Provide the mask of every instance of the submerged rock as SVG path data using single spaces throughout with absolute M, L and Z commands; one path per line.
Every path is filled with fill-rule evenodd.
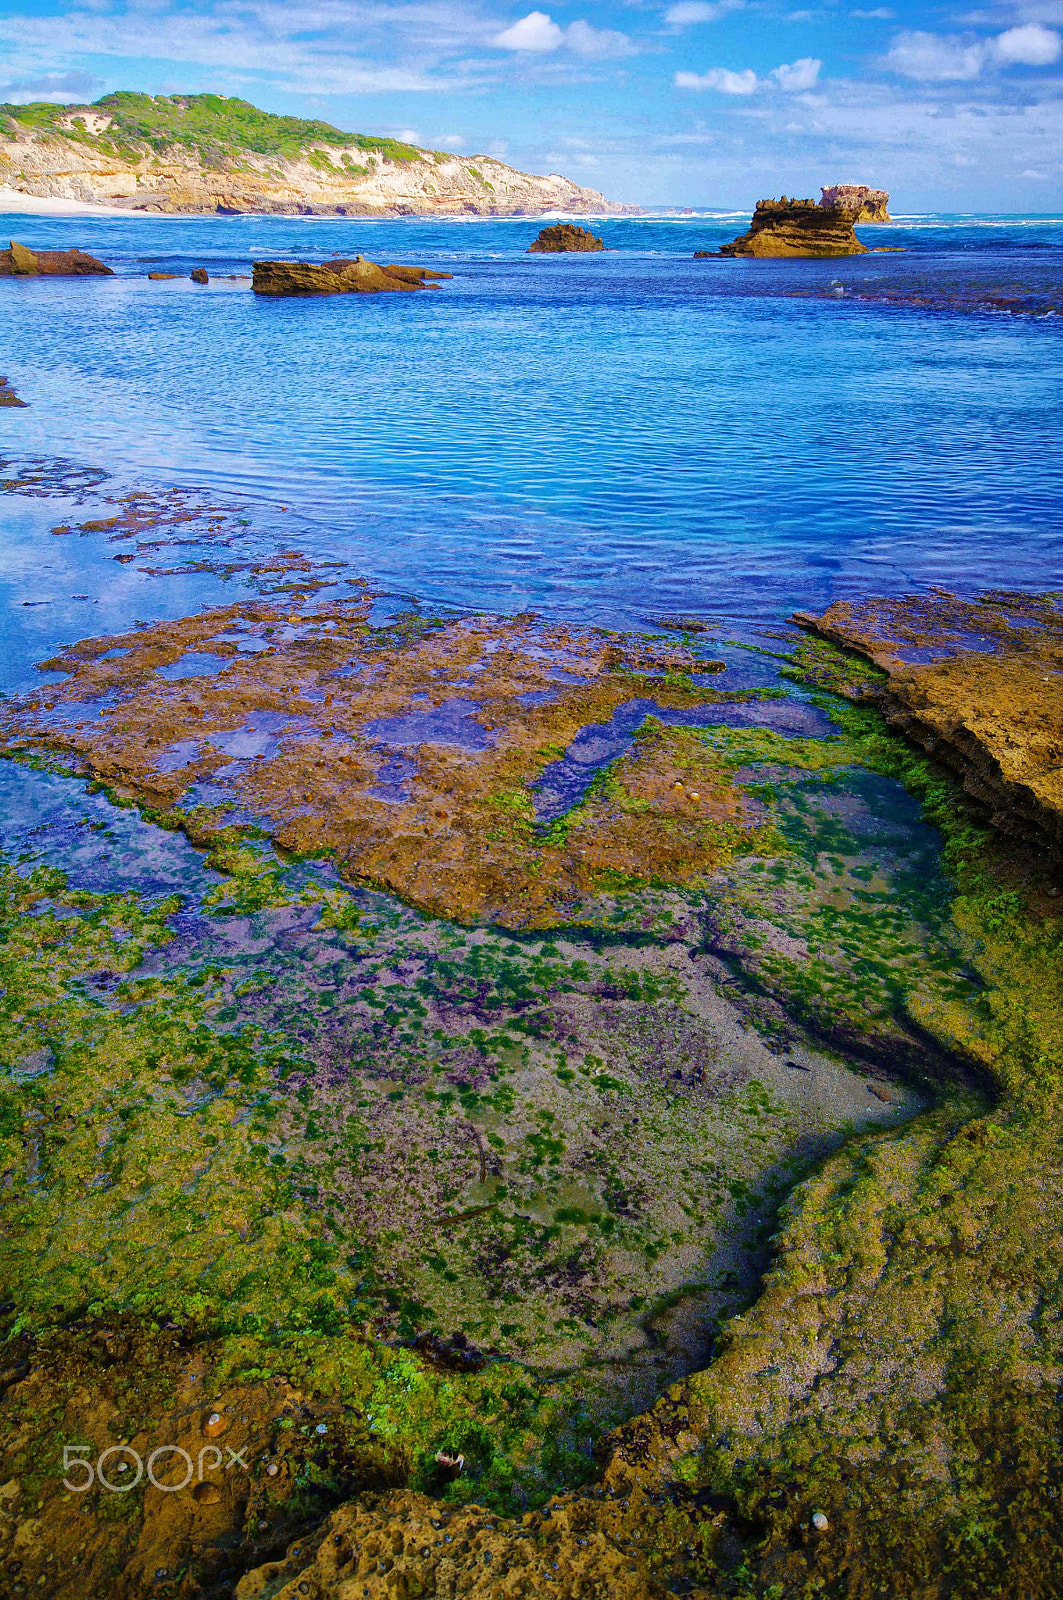
M 17 396 L 6 377 L 0 377 L 0 407 L 13 407 L 26 408 L 26 403 Z
M 264 295 L 285 296 L 345 293 L 369 293 L 418 290 L 423 287 L 425 279 L 452 275 L 431 273 L 426 269 L 395 266 L 385 267 L 360 255 L 353 259 L 336 259 L 320 264 L 300 262 L 264 261 L 253 263 L 253 292 Z
M 94 257 L 76 248 L 66 251 L 32 251 L 12 239 L 8 250 L 0 252 L 0 276 L 22 276 L 43 275 L 58 276 L 113 275 L 113 270 Z
M 887 191 L 872 189 L 865 185 L 838 184 L 822 187 L 820 206 L 826 208 L 839 207 L 851 213 L 854 222 L 875 223 L 888 223 L 893 221 L 888 212 L 889 195 Z
M 527 253 L 595 252 L 604 250 L 604 244 L 601 238 L 593 235 L 590 231 L 570 223 L 564 223 L 543 228 L 537 238 L 528 248 Z
M 811 199 L 795 200 L 784 196 L 779 200 L 769 199 L 758 201 L 749 230 L 731 243 L 720 247 L 719 255 L 727 257 L 832 257 L 866 253 L 866 248 L 856 237 L 853 226 L 854 216 L 846 207 L 818 205 Z

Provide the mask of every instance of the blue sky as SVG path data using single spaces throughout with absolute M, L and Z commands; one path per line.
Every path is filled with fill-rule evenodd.
M 940 209 L 1052 212 L 1063 208 L 1063 0 L 984 6 L 789 4 L 766 0 L 538 0 L 374 0 L 25 0 L 13 6 L 0 0 L 0 99 L 88 100 L 117 87 L 162 92 L 209 90 L 243 97 L 267 109 L 323 117 L 345 128 L 404 136 L 431 147 L 495 154 L 529 171 L 560 171 L 615 198 L 641 204 L 751 206 L 759 196 L 780 193 L 817 194 L 820 183 L 855 180 L 891 190 L 895 213 Z

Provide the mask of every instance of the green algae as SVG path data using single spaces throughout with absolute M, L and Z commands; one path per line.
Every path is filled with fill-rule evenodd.
M 201 911 L 242 931 L 242 949 L 188 961 L 173 903 L 77 894 L 53 874 L 3 878 L 17 966 L 5 972 L 3 1128 L 18 1179 L 11 1197 L 24 1229 L 7 1257 L 20 1329 L 50 1340 L 73 1318 L 135 1314 L 198 1328 L 227 1376 L 254 1384 L 281 1365 L 318 1398 L 374 1419 L 350 1431 L 351 1467 L 322 1466 L 305 1514 L 368 1482 L 402 1482 L 504 1509 L 594 1476 L 590 1444 L 668 1376 L 667 1362 L 616 1395 L 616 1359 L 586 1339 L 645 1327 L 676 1341 L 721 1338 L 719 1359 L 682 1387 L 686 1417 L 674 1471 L 685 1492 L 719 1494 L 736 1520 L 690 1575 L 719 1593 L 860 1593 L 900 1558 L 887 1496 L 934 1528 L 910 1570 L 968 1584 L 978 1552 L 1014 1551 L 1018 1513 L 997 1510 L 1009 1483 L 1031 1527 L 1043 1500 L 1032 1475 L 1054 1462 L 1047 1403 L 1030 1386 L 1034 1282 L 1043 1298 L 1051 1253 L 1022 1209 L 1030 1186 L 1050 1194 L 1056 1159 L 1045 1095 L 1060 1080 L 1060 922 L 1029 914 L 1030 871 L 986 829 L 953 780 L 891 736 L 876 713 L 822 696 L 838 732 L 823 739 L 785 739 L 767 729 L 645 727 L 564 821 L 571 841 L 608 807 L 616 818 L 647 817 L 647 766 L 700 795 L 724 784 L 757 823 L 691 813 L 676 838 L 712 838 L 715 866 L 684 878 L 630 873 L 587 914 L 548 935 L 431 923 L 385 897 L 350 893 L 312 863 L 215 814 L 204 829 L 223 880 Z M 918 1075 L 940 1103 L 906 1130 L 844 1117 L 825 1142 L 802 1142 L 790 1103 L 756 1073 L 697 1098 L 723 1060 L 700 1007 L 717 980 L 778 1049 L 817 1037 Z M 765 1294 L 754 1304 L 756 1271 L 705 1270 L 708 1240 L 734 1227 L 750 1264 L 794 1181 Z M 488 1357 L 480 1372 L 448 1373 L 402 1343 L 459 1327 Z M 994 1462 L 988 1430 L 994 1410 L 1023 1431 L 1020 1456 Z M 945 1069 L 958 1056 L 1006 1096 L 992 1111 Z M 812 1506 L 847 1531 L 845 1564 L 806 1528 Z M 430 1234 L 389 1198 L 419 1188 L 434 1221 Z M 595 1166 L 580 1132 L 602 1117 L 611 1148 Z M 943 1451 L 952 1476 L 938 1506 L 926 1487 Z M 437 1453 L 466 1455 L 469 1472 L 441 1482 Z M 943 841 L 921 830 L 899 784 L 917 795 Z M 818 1375 L 810 1403 L 779 1372 Z M 693 1511 L 667 1522 L 701 1540 Z M 380 1214 L 350 1221 L 360 1191 Z M 895 1393 L 906 1360 L 919 1396 Z M 981 1215 L 998 1208 L 1007 1250 Z M 633 1470 L 623 1434 L 613 1472 Z M 684 962 L 666 959 L 677 928 Z

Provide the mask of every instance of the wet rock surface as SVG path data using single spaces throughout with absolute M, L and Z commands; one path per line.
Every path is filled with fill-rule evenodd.
M 7 251 L 0 251 L 0 276 L 61 276 L 114 275 L 113 270 L 96 258 L 76 248 L 64 251 L 45 250 L 35 251 L 12 240 Z
M 413 291 L 424 287 L 427 280 L 452 276 L 417 268 L 398 266 L 382 266 L 358 255 L 354 260 L 333 259 L 322 264 L 291 262 L 253 262 L 253 288 L 255 293 L 274 296 Z
M 729 690 L 706 638 L 574 631 L 535 618 L 380 613 L 367 585 L 324 599 L 316 565 L 288 551 L 260 574 L 289 591 L 74 645 L 44 665 L 63 679 L 5 703 L 3 738 L 22 796 L 0 831 L 0 1151 L 6 1176 L 1 1264 L 9 1338 L 0 1489 L 3 1580 L 46 1595 L 112 1596 L 629 1595 L 1027 1596 L 1060 1588 L 1058 1412 L 1058 1098 L 1063 920 L 1036 852 L 988 817 L 951 768 L 889 726 L 892 658 L 929 647 L 927 617 L 865 618 L 867 648 L 790 635 L 782 684 L 767 693 Z M 168 1490 L 63 1490 L 62 1443 L 85 1443 L 91 1463 L 124 1439 L 145 1459 L 157 1445 L 243 1451 L 248 1468 Z M 90 528 L 153 562 L 212 509 L 175 492 L 157 503 L 128 495 Z M 979 657 L 1051 651 L 1051 613 L 998 596 Z M 933 649 L 966 650 L 973 614 L 940 602 Z M 123 890 L 107 865 L 109 828 L 145 870 Z M 77 491 L 81 478 L 26 475 L 28 494 Z
M 571 223 L 565 223 L 544 227 L 529 247 L 527 253 L 595 252 L 604 250 L 603 240 L 588 230 Z
M 25 408 L 27 403 L 19 398 L 9 380 L 5 377 L 0 377 L 0 407 Z
M 866 254 L 866 247 L 857 239 L 853 227 L 855 216 L 847 205 L 825 206 L 810 200 L 794 200 L 783 196 L 781 200 L 758 200 L 749 230 L 729 244 L 721 246 L 719 254 L 726 257 L 827 257 Z
M 985 807 L 997 827 L 1020 834 L 1044 850 L 1053 876 L 1063 868 L 1063 615 L 1056 600 L 1001 591 L 970 602 L 940 595 L 837 604 L 818 617 L 801 613 L 796 620 L 816 634 L 859 654 L 883 675 L 875 680 L 855 672 L 848 684 L 841 673 L 836 684 L 845 694 L 883 706 L 891 725 L 959 775 L 966 791 Z

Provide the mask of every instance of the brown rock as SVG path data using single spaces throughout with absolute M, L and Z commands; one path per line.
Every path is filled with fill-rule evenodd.
M 171 273 L 159 272 L 152 272 L 147 275 L 149 280 L 158 281 L 166 281 L 176 279 L 179 275 Z
M 340 293 L 412 292 L 422 287 L 421 279 L 400 277 L 359 255 L 353 260 L 335 260 L 322 264 L 265 261 L 253 263 L 253 290 L 258 294 L 278 296 L 295 296 Z
M 18 397 L 6 377 L 0 377 L 0 407 L 11 407 L 26 408 L 26 403 Z
M 1063 859 L 1063 612 L 1052 598 L 1001 592 L 970 603 L 937 591 L 931 595 L 836 603 L 819 617 L 797 612 L 794 619 L 801 627 L 864 657 L 886 675 L 883 679 L 839 684 L 841 693 L 878 704 L 892 726 L 960 776 L 965 791 L 984 806 L 994 826 L 1034 843 L 1059 864 Z
M 453 274 L 433 271 L 426 269 L 393 264 L 389 264 L 383 268 L 389 274 L 409 282 L 413 282 L 429 280 L 449 280 L 453 278 Z
M 888 223 L 893 221 L 888 212 L 889 192 L 872 189 L 864 185 L 837 184 L 821 188 L 820 206 L 826 208 L 841 207 L 850 213 L 854 222 L 877 223 Z
M 206 269 L 200 268 L 195 268 L 190 275 L 191 281 L 197 284 L 204 285 L 209 284 L 209 277 Z
M 27 248 L 13 240 L 10 243 L 10 253 L 13 273 L 19 275 L 33 275 L 39 273 L 38 258 Z
M 66 276 L 97 275 L 113 275 L 113 271 L 98 259 L 75 248 L 68 251 L 44 251 L 34 252 L 12 240 L 8 250 L 0 252 L 0 276 L 33 275 Z
M 779 200 L 762 200 L 758 202 L 748 232 L 721 248 L 719 254 L 726 257 L 832 257 L 866 253 L 866 247 L 857 240 L 853 227 L 853 217 L 846 208 L 818 205 L 810 199 L 794 200 L 784 196 Z
M 543 228 L 537 238 L 528 248 L 527 253 L 595 252 L 605 250 L 602 239 L 593 235 L 590 231 L 570 223 L 564 223 Z

